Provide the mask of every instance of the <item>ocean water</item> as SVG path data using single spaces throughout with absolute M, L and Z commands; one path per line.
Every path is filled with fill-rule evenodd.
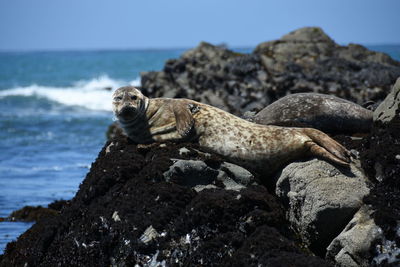
M 128 50 L 124 51 L 32 52 L 0 52 L 0 217 L 6 217 L 13 211 L 28 205 L 46 205 L 55 200 L 72 198 L 106 140 L 105 135 L 108 126 L 112 123 L 113 117 L 111 110 L 111 91 L 104 88 L 114 89 L 127 84 L 140 85 L 140 71 L 162 70 L 165 60 L 179 57 L 184 50 Z M 7 243 L 15 239 L 29 227 L 31 223 L 0 222 L 0 255 Z M 385 52 L 400 61 L 400 45 L 398 46 L 373 46 L 369 49 Z M 240 49 L 241 52 L 248 52 L 252 49 Z

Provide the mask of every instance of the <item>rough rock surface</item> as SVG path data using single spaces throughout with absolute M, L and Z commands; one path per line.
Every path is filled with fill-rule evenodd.
M 302 238 L 304 243 L 319 255 L 324 255 L 326 248 L 331 242 L 342 230 L 361 206 L 363 198 L 369 193 L 365 176 L 354 166 L 350 168 L 339 168 L 321 160 L 315 159 L 303 162 L 295 162 L 290 164 L 284 168 L 278 178 L 276 185 L 276 194 L 283 202 L 287 208 L 288 218 L 292 225 Z
M 251 54 L 244 54 L 236 53 L 220 46 L 216 46 L 206 43 L 202 43 L 197 47 L 184 53 L 180 58 L 167 61 L 163 71 L 142 73 L 142 90 L 145 95 L 152 97 L 181 97 L 188 98 L 216 106 L 237 115 L 243 115 L 246 111 L 255 110 L 260 110 L 269 104 L 290 93 L 311 92 L 332 94 L 359 104 L 363 104 L 368 101 L 381 101 L 386 96 L 395 80 L 400 74 L 400 62 L 395 61 L 385 54 L 371 51 L 362 46 L 353 44 L 346 46 L 339 46 L 320 29 L 310 27 L 297 30 L 284 36 L 279 40 L 262 43 Z
M 57 214 L 57 210 L 50 208 L 46 208 L 39 206 L 25 206 L 23 208 L 13 212 L 6 218 L 4 219 L 11 221 L 20 221 L 31 222 L 40 220 L 41 218 L 54 216 Z
M 194 188 L 196 191 L 200 191 L 204 189 L 217 188 L 213 183 L 222 183 L 225 189 L 239 191 L 250 185 L 257 185 L 255 178 L 249 171 L 232 163 L 224 162 L 218 166 L 218 168 L 207 165 L 204 161 L 198 160 L 174 160 L 174 163 L 163 175 L 167 182 L 174 181 L 177 183 Z M 179 151 L 184 151 L 188 149 L 183 148 Z
M 377 226 L 371 216 L 373 212 L 367 205 L 364 205 L 354 216 L 344 229 L 332 242 L 327 249 L 327 258 L 335 262 L 337 266 L 346 267 L 356 267 L 360 266 L 365 267 L 370 266 L 371 260 L 371 255 L 370 250 L 377 241 L 382 238 L 382 232 L 381 228 Z
M 400 119 L 399 121 L 400 115 L 400 78 L 398 78 L 396 82 L 391 91 L 385 99 L 377 108 L 374 112 L 374 121 L 378 121 L 383 123 L 386 124 L 397 124 L 400 129 Z
M 373 252 L 375 257 L 372 263 L 377 266 L 398 266 L 400 263 L 400 166 L 400 108 L 398 104 L 400 102 L 399 83 L 397 82 L 392 91 L 378 109 L 375 115 L 376 121 L 371 133 L 363 142 L 364 147 L 361 155 L 362 165 L 374 185 L 369 196 L 365 197 L 365 202 L 370 205 L 374 211 L 372 215 L 376 223 L 383 231 L 384 237 L 377 243 Z
M 176 160 L 201 161 L 212 170 L 233 170 L 230 176 L 248 177 L 244 171 L 226 163 L 216 156 L 199 153 L 196 146 L 189 144 L 153 146 L 139 148 L 122 137 L 117 137 L 105 145 L 74 198 L 64 206 L 60 214 L 53 217 L 41 219 L 26 232 L 15 242 L 9 243 L 1 260 L 0 266 L 41 266 L 133 266 L 137 264 L 144 266 L 155 266 L 165 264 L 169 266 L 191 266 L 195 265 L 218 266 L 329 266 L 324 260 L 303 252 L 294 242 L 288 239 L 293 237 L 285 220 L 282 207 L 263 185 L 251 185 L 239 191 L 226 190 L 224 184 L 217 179 L 209 182 L 215 187 L 197 192 L 190 186 L 182 185 L 179 175 L 171 175 L 177 179 L 166 182 L 164 176 Z

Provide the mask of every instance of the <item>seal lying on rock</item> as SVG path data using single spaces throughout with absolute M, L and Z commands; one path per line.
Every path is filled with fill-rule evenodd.
M 154 98 L 150 99 L 146 97 L 138 90 L 131 86 L 118 88 L 113 95 L 113 110 L 126 134 L 135 142 L 141 144 L 150 144 L 155 142 L 174 141 L 191 141 L 196 140 L 202 148 L 227 157 L 231 160 L 250 167 L 264 174 L 271 173 L 284 164 L 295 159 L 310 155 L 316 156 L 341 165 L 348 165 L 350 161 L 350 154 L 345 148 L 325 134 L 317 130 L 309 128 L 291 128 L 261 125 L 249 122 L 217 108 L 187 99 Z
M 355 103 L 330 95 L 314 93 L 299 93 L 286 96 L 269 105 L 258 113 L 253 119 L 256 123 L 267 125 L 278 125 L 283 126 L 287 125 L 294 126 L 302 126 L 315 128 L 328 133 L 360 133 L 369 132 L 372 126 L 372 122 L 373 112 Z

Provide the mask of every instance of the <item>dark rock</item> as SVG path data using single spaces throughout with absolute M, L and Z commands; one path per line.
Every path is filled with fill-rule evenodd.
M 13 221 L 21 221 L 28 222 L 37 221 L 44 218 L 48 217 L 57 216 L 58 214 L 57 210 L 52 209 L 50 208 L 46 208 L 39 206 L 25 206 L 23 208 L 13 212 L 9 215 L 8 220 Z
M 363 142 L 363 149 L 360 154 L 363 168 L 373 184 L 370 194 L 364 200 L 366 204 L 370 205 L 374 212 L 372 216 L 376 224 L 382 229 L 384 237 L 375 245 L 373 266 L 397 266 L 400 262 L 399 256 L 400 252 L 400 192 L 400 139 L 398 123 L 399 119 L 398 107 L 396 105 L 398 98 L 393 95 L 397 87 L 397 82 L 392 92 L 383 103 L 381 108 L 377 109 L 375 123 L 371 133 Z M 393 103 L 390 105 L 386 104 Z
M 196 152 L 200 149 L 192 144 L 166 144 L 139 148 L 122 137 L 118 137 L 106 143 L 76 195 L 68 204 L 64 205 L 59 216 L 45 218 L 36 223 L 15 242 L 9 243 L 1 260 L 0 266 L 92 266 L 124 266 L 165 264 L 169 266 L 191 266 L 195 265 L 214 266 L 289 266 L 328 266 L 326 262 L 319 258 L 303 252 L 296 243 L 290 240 L 293 236 L 285 220 L 282 207 L 264 186 L 252 185 L 238 191 L 226 190 L 223 183 L 215 183 L 215 187 L 197 192 L 188 187 L 172 182 L 166 182 L 163 174 L 169 169 L 175 159 L 183 160 L 202 161 L 211 169 L 220 168 L 231 176 L 244 177 L 235 167 L 225 165 L 218 156 Z
M 119 122 L 114 122 L 109 126 L 107 130 L 106 135 L 107 140 L 110 140 L 114 138 L 122 136 L 126 136 L 123 130 L 118 123 Z
M 202 43 L 197 47 L 184 53 L 180 58 L 171 60 L 166 63 L 163 71 L 142 73 L 142 89 L 145 95 L 152 97 L 181 97 L 188 98 L 216 106 L 237 115 L 241 115 L 248 111 L 260 110 L 269 104 L 288 94 L 304 92 L 312 92 L 330 94 L 352 101 L 361 105 L 368 101 L 380 102 L 390 90 L 390 86 L 400 74 L 400 63 L 394 60 L 385 54 L 371 51 L 362 46 L 353 44 L 346 46 L 339 46 L 319 28 L 310 28 L 299 29 L 284 36 L 279 40 L 262 43 L 250 54 L 239 54 L 220 46 L 216 46 L 206 43 Z
M 278 91 L 283 93 L 306 92 L 315 92 L 331 94 L 362 104 L 368 100 L 381 101 L 387 94 L 391 85 L 400 73 L 400 63 L 394 60 L 385 54 L 371 51 L 360 45 L 338 46 L 320 28 L 302 28 L 283 36 L 280 40 L 263 43 L 256 47 L 254 53 L 261 55 L 266 69 L 275 76 L 283 76 L 284 86 L 277 84 Z
M 55 210 L 56 211 L 60 211 L 65 207 L 70 204 L 70 201 L 64 200 L 57 200 L 53 202 L 48 205 L 48 208 L 51 209 Z
M 264 70 L 259 56 L 255 54 L 241 54 L 230 51 L 224 47 L 211 45 L 203 42 L 198 47 L 183 54 L 181 58 L 168 61 L 165 65 L 163 72 L 154 72 L 142 73 L 142 90 L 145 95 L 152 97 L 183 97 L 210 104 L 229 111 L 234 114 L 238 115 L 245 111 L 256 108 L 260 109 L 270 102 L 266 97 L 264 90 L 266 87 L 267 74 Z

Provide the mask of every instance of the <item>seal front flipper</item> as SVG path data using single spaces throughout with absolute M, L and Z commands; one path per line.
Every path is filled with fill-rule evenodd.
M 173 104 L 173 112 L 175 116 L 176 124 L 176 129 L 179 134 L 183 137 L 187 137 L 191 131 L 193 127 L 194 123 L 194 119 L 192 115 L 191 111 L 189 107 L 189 104 L 177 101 L 177 102 Z

